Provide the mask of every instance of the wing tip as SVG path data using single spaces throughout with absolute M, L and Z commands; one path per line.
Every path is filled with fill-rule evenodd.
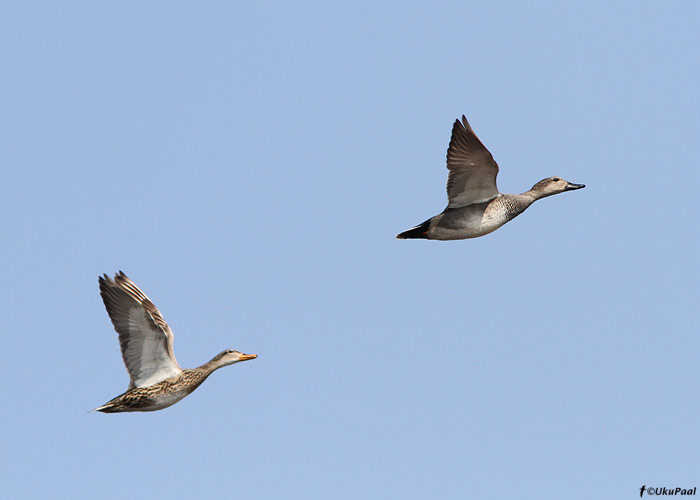
M 128 276 L 124 272 L 120 270 L 114 274 L 114 277 L 109 276 L 107 273 L 104 273 L 100 276 L 98 276 L 98 281 L 101 283 L 105 283 L 110 284 L 115 283 L 122 280 L 129 280 Z

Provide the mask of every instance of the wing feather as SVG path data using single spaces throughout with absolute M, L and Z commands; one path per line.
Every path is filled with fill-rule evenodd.
M 123 359 L 131 380 L 129 388 L 149 386 L 179 374 L 182 370 L 176 360 L 173 351 L 173 333 L 154 304 L 121 270 L 112 280 L 106 275 L 99 278 L 100 293 L 114 327 L 118 334 Z
M 498 166 L 490 152 L 480 141 L 463 114 L 461 123 L 457 119 L 453 126 L 451 139 L 447 153 L 447 166 L 449 170 L 447 188 L 449 208 L 456 208 L 493 199 L 499 194 L 496 183 L 496 177 L 498 173 Z

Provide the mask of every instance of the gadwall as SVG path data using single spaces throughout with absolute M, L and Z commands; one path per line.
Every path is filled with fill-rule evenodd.
M 447 167 L 449 171 L 447 184 L 448 204 L 443 212 L 408 230 L 396 235 L 400 239 L 415 239 L 454 240 L 480 237 L 494 231 L 523 212 L 536 200 L 562 192 L 584 188 L 584 184 L 573 184 L 559 177 L 549 177 L 538 182 L 530 190 L 520 194 L 502 194 L 497 190 L 496 179 L 499 168 L 488 149 L 482 144 L 463 115 L 462 122 L 456 120 L 453 127 L 451 139 L 447 153 Z
M 173 333 L 154 304 L 121 270 L 112 280 L 106 275 L 99 278 L 100 294 L 119 338 L 123 359 L 130 376 L 130 384 L 126 392 L 93 410 L 107 413 L 161 410 L 171 406 L 191 393 L 216 369 L 239 362 L 257 358 L 256 354 L 244 354 L 235 350 L 224 350 L 210 361 L 197 368 L 182 370 L 176 360 L 173 351 Z

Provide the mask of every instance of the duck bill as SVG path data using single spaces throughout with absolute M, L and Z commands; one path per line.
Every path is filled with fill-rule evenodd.
M 242 361 L 250 360 L 253 359 L 257 358 L 257 354 L 243 354 L 239 356 L 239 360 Z
M 583 184 L 577 184 L 571 183 L 569 182 L 566 187 L 565 190 L 565 191 L 581 189 L 585 187 L 585 185 Z

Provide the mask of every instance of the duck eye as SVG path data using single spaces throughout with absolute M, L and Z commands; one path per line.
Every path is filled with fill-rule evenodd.
M 553 177 L 553 181 L 556 182 L 560 181 L 560 178 L 555 177 L 554 179 Z

